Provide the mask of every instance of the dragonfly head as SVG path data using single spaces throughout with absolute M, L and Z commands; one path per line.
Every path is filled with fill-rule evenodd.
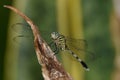
M 57 32 L 52 32 L 51 34 L 51 38 L 55 40 L 56 39 L 58 38 L 60 34 Z

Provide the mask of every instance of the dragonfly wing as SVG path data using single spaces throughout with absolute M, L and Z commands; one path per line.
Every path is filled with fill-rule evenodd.
M 27 23 L 23 22 L 19 23 L 16 23 L 11 25 L 10 28 L 13 33 L 15 33 L 15 34 L 12 39 L 13 43 L 17 44 L 15 45 L 20 45 L 20 44 L 25 42 L 26 43 L 30 41 L 30 43 L 33 39 L 33 34 L 31 28 Z M 51 31 L 51 29 L 47 30 L 45 29 L 48 29 L 44 26 L 40 26 L 40 31 L 41 35 L 43 38 L 44 39 L 45 39 L 47 43 L 50 43 L 51 42 L 50 35 L 49 35 Z
M 66 37 L 66 43 L 71 45 L 75 47 L 76 48 L 81 49 L 85 49 L 86 48 L 87 50 L 88 45 L 86 40 L 82 39 L 77 39 Z
M 85 59 L 91 60 L 95 59 L 95 53 L 92 52 L 87 50 L 87 45 L 88 47 L 87 42 L 87 41 L 83 39 L 78 39 L 68 38 L 67 36 L 66 41 L 66 43 L 69 49 L 76 53 L 79 57 L 84 59 L 85 56 L 87 58 Z
M 27 34 L 28 36 L 28 33 L 32 33 L 30 26 L 24 23 L 16 23 L 12 25 L 11 24 L 11 28 L 15 33 L 20 34 L 25 34 L 26 35 Z
M 15 34 L 13 38 L 12 38 L 14 43 L 18 45 L 20 45 L 22 43 L 27 43 L 33 39 L 32 31 L 31 30 L 30 26 L 24 23 L 16 23 L 10 26 L 13 31 Z

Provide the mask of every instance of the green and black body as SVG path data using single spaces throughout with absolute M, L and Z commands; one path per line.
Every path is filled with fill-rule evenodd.
M 53 41 L 54 42 L 50 43 L 55 45 L 55 50 L 54 51 L 55 53 L 59 51 L 59 50 L 64 51 L 68 51 L 73 57 L 77 59 L 78 63 L 79 61 L 80 63 L 86 71 L 89 71 L 90 70 L 85 62 L 81 59 L 73 52 L 69 49 L 66 43 L 66 39 L 64 35 L 62 35 L 57 32 L 52 32 L 51 35 L 51 37 Z

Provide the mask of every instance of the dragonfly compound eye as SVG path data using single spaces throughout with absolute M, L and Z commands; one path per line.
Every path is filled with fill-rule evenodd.
M 52 32 L 51 35 L 52 40 L 53 39 L 57 39 L 59 37 L 59 33 L 55 32 Z

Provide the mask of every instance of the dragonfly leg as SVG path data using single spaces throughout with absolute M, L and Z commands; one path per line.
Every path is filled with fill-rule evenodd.
M 53 42 L 52 41 L 49 45 L 51 46 L 49 47 L 54 47 L 53 52 L 56 54 L 54 55 L 58 54 L 59 50 L 57 47 L 57 45 Z
M 59 50 L 59 48 L 57 48 L 56 44 L 54 44 L 55 46 L 54 45 L 55 49 L 54 51 L 55 55 L 58 54 Z

